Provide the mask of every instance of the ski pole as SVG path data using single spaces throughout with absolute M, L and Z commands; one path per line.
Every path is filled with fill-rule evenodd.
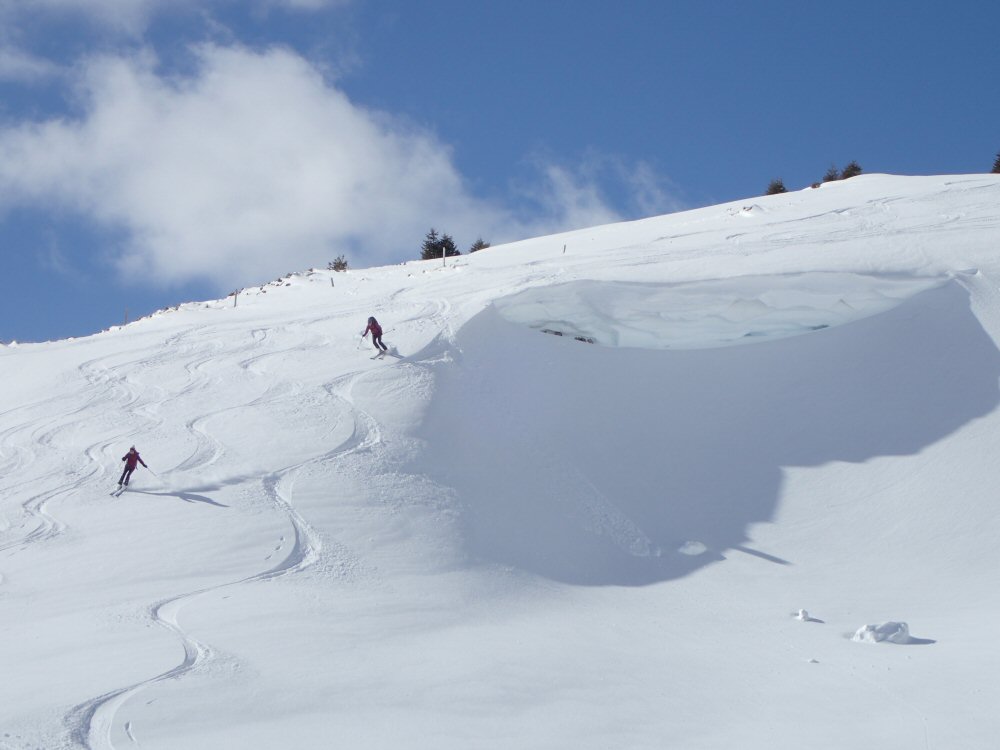
M 150 468 L 147 465 L 147 470 L 155 477 L 160 478 L 159 475 Z

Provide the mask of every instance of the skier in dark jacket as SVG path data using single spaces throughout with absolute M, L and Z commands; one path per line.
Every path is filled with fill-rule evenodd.
M 118 482 L 119 486 L 128 486 L 129 479 L 136 468 L 137 464 L 141 464 L 148 469 L 148 466 L 144 463 L 136 449 L 133 445 L 129 451 L 121 460 L 126 463 L 121 477 Z
M 374 317 L 369 317 L 367 327 L 362 335 L 362 338 L 366 337 L 370 331 L 372 334 L 372 340 L 377 351 L 381 354 L 387 351 L 387 347 L 382 341 L 383 330 Z

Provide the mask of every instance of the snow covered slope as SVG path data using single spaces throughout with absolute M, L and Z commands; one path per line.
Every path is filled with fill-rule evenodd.
M 229 299 L 187 305 L 84 339 L 0 348 L 0 666 L 0 748 L 698 748 L 994 747 L 1000 730 L 995 623 L 1000 622 L 997 487 L 1000 483 L 1000 176 L 898 177 L 871 175 L 794 193 L 521 242 L 454 259 L 356 271 L 300 273 Z M 378 317 L 395 354 L 378 360 L 359 336 L 369 315 Z M 121 498 L 109 496 L 132 443 L 147 463 Z

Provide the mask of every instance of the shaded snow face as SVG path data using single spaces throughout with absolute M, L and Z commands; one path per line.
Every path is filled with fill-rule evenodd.
M 665 285 L 636 283 L 583 281 L 527 290 L 495 303 L 504 319 L 540 330 L 590 341 L 605 346 L 650 349 L 684 349 L 717 347 L 786 337 L 837 326 L 886 311 L 918 293 L 943 283 L 941 279 L 876 276 L 841 273 L 811 273 L 746 277 Z
M 490 307 L 463 327 L 456 340 L 457 359 L 441 367 L 422 430 L 429 449 L 421 458 L 418 471 L 453 489 L 469 558 L 509 566 L 568 583 L 588 585 L 642 585 L 685 576 L 736 551 L 777 566 L 801 563 L 753 542 L 752 525 L 772 521 L 783 496 L 786 467 L 816 467 L 832 462 L 864 463 L 883 456 L 914 455 L 997 407 L 1000 352 L 971 310 L 967 291 L 952 282 L 915 296 L 881 314 L 802 336 L 773 336 L 756 346 L 719 346 L 671 350 L 590 346 L 514 324 Z M 820 298 L 818 280 L 812 278 L 811 295 L 761 293 L 778 310 L 778 300 L 787 304 L 774 320 L 801 321 L 807 306 L 795 301 Z M 874 309 L 880 290 L 906 291 L 873 279 L 867 295 L 854 295 Z M 698 285 L 702 290 L 737 289 L 734 284 Z M 700 321 L 692 307 L 691 332 L 705 331 Z M 598 288 L 574 285 L 581 299 Z M 562 308 L 578 315 L 584 305 Z M 612 297 L 600 301 L 625 305 Z

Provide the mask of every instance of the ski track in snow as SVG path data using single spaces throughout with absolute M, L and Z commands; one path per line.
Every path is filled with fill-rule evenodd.
M 0 542 L 0 551 L 16 550 L 58 538 L 67 526 L 48 510 L 48 506 L 55 500 L 79 496 L 81 488 L 92 486 L 105 472 L 103 465 L 108 462 L 111 449 L 126 437 L 121 429 L 100 441 L 87 446 L 79 456 L 70 456 L 68 467 L 58 470 L 42 460 L 39 451 L 66 459 L 65 452 L 59 444 L 59 437 L 72 433 L 75 426 L 92 424 L 114 410 L 129 409 L 148 420 L 155 427 L 164 421 L 151 411 L 135 408 L 140 400 L 139 389 L 126 378 L 118 377 L 112 369 L 111 357 L 90 360 L 80 365 L 79 372 L 88 385 L 88 397 L 82 405 L 74 405 L 75 397 L 57 397 L 37 401 L 7 412 L 3 416 L 9 418 L 15 411 L 22 415 L 21 420 L 0 435 L 0 450 L 7 459 L 3 466 L 3 476 L 14 481 L 0 488 L 0 497 L 7 497 L 25 485 L 38 485 L 39 479 L 32 467 L 40 464 L 43 475 L 50 474 L 57 484 L 42 492 L 31 495 L 20 506 L 26 520 L 16 526 L 21 535 Z M 113 699 L 120 691 L 76 708 L 73 712 L 83 718 L 74 722 L 78 726 L 89 721 L 99 702 Z M 82 732 L 73 731 L 70 738 L 75 745 L 89 746 Z M 43 421 L 39 427 L 37 414 L 40 410 L 56 412 L 59 416 Z M 128 363 L 133 365 L 153 361 L 145 357 Z
M 127 411 L 145 419 L 151 432 L 164 427 L 163 407 L 208 390 L 231 360 L 216 341 L 201 342 L 202 328 L 194 328 L 169 337 L 162 346 L 141 351 L 141 355 L 124 359 L 118 354 L 96 357 L 79 364 L 78 371 L 88 385 L 86 402 L 66 405 L 67 397 L 47 399 L 16 408 L 25 415 L 22 421 L 0 434 L 0 453 L 5 461 L 4 477 L 13 477 L 37 461 L 36 445 L 55 452 L 59 438 L 78 424 L 108 423 L 103 439 L 87 445 L 76 463 L 57 485 L 22 502 L 22 511 L 33 523 L 19 537 L 0 543 L 0 552 L 57 538 L 67 527 L 46 509 L 55 498 L 70 497 L 103 478 L 106 464 L 117 465 L 120 446 L 132 440 L 136 430 L 119 429 L 113 415 Z M 233 581 L 186 592 L 149 604 L 143 616 L 178 639 L 184 653 L 179 663 L 158 675 L 101 694 L 72 707 L 62 718 L 69 747 L 115 748 L 116 727 L 132 744 L 139 744 L 140 731 L 131 720 L 121 720 L 118 715 L 133 697 L 161 682 L 180 679 L 220 658 L 212 648 L 186 632 L 178 620 L 182 609 L 200 596 L 239 585 L 273 580 L 305 571 L 322 559 L 323 539 L 294 506 L 295 477 L 311 465 L 333 461 L 356 452 L 369 450 L 383 440 L 377 420 L 355 404 L 352 394 L 355 384 L 372 371 L 363 369 L 346 373 L 320 389 L 331 405 L 354 421 L 351 435 L 333 449 L 262 476 L 255 480 L 269 505 L 289 521 L 292 546 L 280 561 L 265 569 Z M 225 455 L 225 445 L 211 434 L 210 423 L 228 412 L 295 399 L 301 389 L 293 384 L 267 385 L 264 392 L 248 402 L 226 406 L 185 420 L 184 430 L 196 440 L 193 452 L 170 471 L 203 471 Z M 330 339 L 308 329 L 329 319 L 318 317 L 292 326 L 307 333 L 292 345 L 275 348 L 247 357 L 236 349 L 235 365 L 251 375 L 260 374 L 260 366 L 270 359 L 324 346 Z M 449 319 L 451 307 L 447 300 L 437 299 L 397 322 L 395 326 L 436 333 L 447 342 L 455 338 Z M 135 375 L 146 371 L 156 378 L 158 368 L 173 365 L 182 358 L 185 382 L 172 392 L 162 385 L 136 383 Z M 328 554 L 339 558 L 333 569 L 352 569 L 360 566 L 348 551 L 333 543 Z M 273 330 L 260 328 L 250 331 L 254 345 L 262 346 L 273 338 Z M 38 477 L 30 476 L 2 489 L 12 490 L 25 485 L 37 485 Z M 44 408 L 60 415 L 39 425 L 37 411 Z M 284 536 L 273 552 L 284 549 Z
M 2 477 L 11 481 L 0 488 L 0 496 L 8 497 L 24 486 L 37 484 L 39 476 L 30 468 L 39 462 L 39 447 L 46 453 L 58 453 L 57 438 L 77 425 L 90 424 L 95 414 L 106 410 L 108 399 L 130 406 L 138 400 L 136 394 L 120 380 L 96 375 L 98 359 L 81 365 L 80 371 L 96 389 L 82 405 L 73 405 L 68 397 L 55 397 L 38 401 L 0 415 L 9 417 L 16 411 L 24 415 L 23 420 L 0 434 L 0 453 L 9 457 L 2 467 Z M 96 456 L 114 441 L 110 441 L 86 448 L 83 455 L 72 459 L 69 467 L 61 472 L 51 472 L 54 477 L 64 476 L 69 479 L 46 491 L 29 497 L 20 506 L 26 521 L 18 525 L 25 530 L 22 537 L 0 541 L 0 552 L 51 539 L 61 534 L 66 526 L 46 508 L 53 499 L 74 493 L 81 482 L 94 478 L 104 472 Z M 39 423 L 35 413 L 40 410 L 51 411 L 59 415 Z M 42 468 L 43 477 L 50 470 Z
M 180 641 L 183 651 L 181 662 L 165 672 L 139 682 L 104 693 L 74 707 L 65 715 L 63 723 L 69 730 L 69 740 L 73 745 L 90 749 L 116 747 L 113 738 L 117 726 L 131 742 L 138 744 L 139 730 L 132 721 L 119 719 L 119 714 L 129 701 L 147 688 L 167 680 L 175 680 L 204 667 L 219 657 L 210 645 L 197 640 L 181 626 L 179 619 L 181 610 L 200 596 L 245 584 L 268 581 L 299 573 L 315 565 L 321 558 L 324 548 L 322 537 L 294 506 L 294 484 L 298 474 L 315 464 L 323 464 L 372 447 L 383 440 L 377 421 L 369 414 L 358 408 L 351 397 L 352 386 L 368 372 L 362 370 L 349 373 L 324 386 L 322 391 L 331 404 L 349 414 L 355 424 L 350 436 L 335 448 L 263 476 L 256 480 L 269 504 L 286 518 L 291 528 L 292 546 L 282 560 L 265 570 L 228 582 L 183 593 L 155 603 L 147 608 L 146 617 L 169 632 Z M 209 426 L 213 419 L 230 411 L 297 398 L 300 388 L 271 386 L 250 403 L 228 406 L 187 421 L 185 427 L 197 440 L 196 450 L 173 470 L 205 469 L 224 455 L 224 445 L 211 434 Z M 208 383 L 211 367 L 220 368 L 217 351 L 215 356 L 200 358 L 185 365 L 189 381 L 178 395 L 190 395 Z M 323 337 L 239 360 L 235 364 L 248 372 L 266 358 L 283 356 L 328 343 Z M 330 555 L 338 557 L 341 569 L 355 568 L 360 563 L 340 545 L 331 545 Z M 438 324 L 449 307 L 443 302 L 434 306 L 429 315 Z M 127 384 L 119 384 L 125 392 L 121 397 L 132 406 L 138 398 Z M 253 340 L 260 345 L 270 336 L 265 330 L 252 331 Z M 90 454 L 98 454 L 107 446 L 103 443 L 90 449 Z M 282 551 L 285 539 L 283 535 L 274 552 Z M 326 319 L 308 321 L 307 326 Z

